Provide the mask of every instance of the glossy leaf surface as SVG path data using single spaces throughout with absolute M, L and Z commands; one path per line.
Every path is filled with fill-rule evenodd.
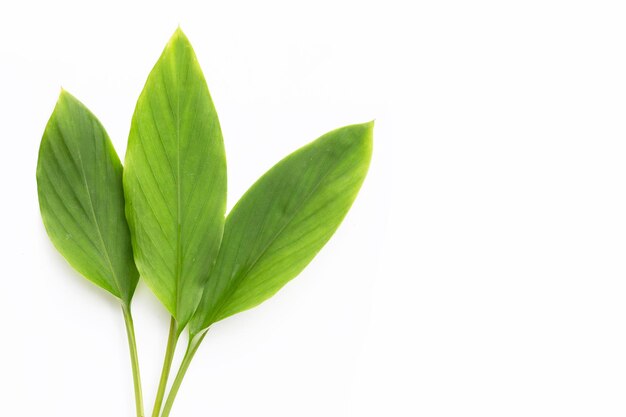
M 127 205 L 126 210 L 131 232 L 136 264 L 144 280 L 177 321 L 181 330 L 185 326 L 195 309 L 218 250 L 223 228 L 226 199 L 226 166 L 222 135 L 216 112 L 203 75 L 193 50 L 186 37 L 179 28 L 169 42 L 150 74 L 137 103 L 132 122 L 125 162 L 124 185 Z
M 371 156 L 373 122 L 345 127 L 330 132 L 282 160 L 255 183 L 239 201 L 227 218 L 221 247 L 216 264 L 207 283 L 201 303 L 191 324 L 191 333 L 195 335 L 215 322 L 259 304 L 273 295 L 308 264 L 334 233 L 351 206 L 365 177 Z
M 133 261 L 129 231 L 124 212 L 124 198 L 122 184 L 122 165 L 105 130 L 95 116 L 80 102 L 63 90 L 46 128 L 41 143 L 37 168 L 38 194 L 42 218 L 48 234 L 54 245 L 74 268 L 87 278 L 128 304 L 132 297 L 138 281 L 138 274 Z

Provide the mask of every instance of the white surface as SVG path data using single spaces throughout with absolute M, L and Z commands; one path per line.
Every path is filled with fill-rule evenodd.
M 35 168 L 38 144 L 61 85 L 87 104 L 104 123 L 122 156 L 134 105 L 149 71 L 179 22 L 195 46 L 220 116 L 227 147 L 230 207 L 256 178 L 287 153 L 337 126 L 376 118 L 375 154 L 369 177 L 348 218 L 327 247 L 300 277 L 262 307 L 217 324 L 200 350 L 179 395 L 172 416 L 372 417 L 377 416 L 621 416 L 626 415 L 626 12 L 623 2 L 583 1 L 468 2 L 324 1 L 141 2 L 2 1 L 0 5 L 0 135 L 2 139 L 0 235 L 2 274 L 0 281 L 0 414 L 15 417 L 132 417 L 133 411 L 130 369 L 121 313 L 108 296 L 77 276 L 54 250 L 44 233 L 36 201 Z M 165 342 L 168 317 L 143 284 L 134 304 L 147 406 L 150 410 Z

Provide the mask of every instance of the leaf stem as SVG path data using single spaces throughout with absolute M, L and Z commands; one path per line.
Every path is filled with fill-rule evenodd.
M 122 308 L 127 332 L 130 354 L 133 377 L 134 388 L 136 408 L 137 417 L 144 417 L 144 411 L 142 390 L 137 349 L 134 326 L 131 312 L 129 304 L 123 303 Z
M 152 417 L 158 417 L 160 413 L 171 368 L 179 335 L 176 320 L 172 316 L 170 323 L 169 333 L 163 366 L 159 384 L 152 414 Z
M 169 417 L 170 412 L 179 389 L 189 366 L 194 356 L 205 336 L 208 330 L 208 329 L 190 338 L 188 346 L 175 379 L 168 395 L 161 417 Z

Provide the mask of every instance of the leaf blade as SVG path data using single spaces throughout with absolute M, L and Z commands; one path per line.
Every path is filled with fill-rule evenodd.
M 352 204 L 365 177 L 371 157 L 373 123 L 344 127 L 328 133 L 282 160 L 256 182 L 243 196 L 227 217 L 221 249 L 191 326 L 192 333 L 198 333 L 215 322 L 237 313 L 254 307 L 272 296 L 303 269 L 321 249 L 338 227 Z
M 124 201 L 122 185 L 122 165 L 105 130 L 99 121 L 83 104 L 63 89 L 45 130 L 40 147 L 37 168 L 38 194 L 42 218 L 47 232 L 54 245 L 70 264 L 86 278 L 129 305 L 138 281 L 138 274 L 133 261 L 128 227 L 124 214 Z
M 132 120 L 127 152 L 124 185 L 127 201 L 126 211 L 130 226 L 136 263 L 144 280 L 177 321 L 181 331 L 195 310 L 203 287 L 218 250 L 223 228 L 226 203 L 226 161 L 219 121 L 203 75 L 191 45 L 179 28 L 172 37 L 151 72 L 140 96 Z

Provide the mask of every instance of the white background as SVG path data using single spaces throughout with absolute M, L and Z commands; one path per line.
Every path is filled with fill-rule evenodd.
M 305 272 L 268 303 L 215 325 L 201 348 L 177 399 L 172 416 L 258 417 L 433 416 L 625 416 L 626 410 L 626 9 L 621 1 L 343 1 L 115 2 L 2 0 L 0 7 L 0 183 L 3 197 L 0 207 L 0 415 L 16 417 L 132 417 L 132 381 L 121 312 L 111 298 L 75 274 L 48 241 L 39 216 L 35 180 L 37 147 L 61 85 L 89 106 L 106 127 L 120 155 L 124 154 L 132 110 L 148 73 L 178 23 L 196 48 L 222 123 L 229 167 L 229 207 L 267 169 L 289 152 L 337 126 L 376 119 L 374 160 L 363 190 L 340 230 Z M 134 303 L 147 409 L 151 406 L 167 333 L 168 315 L 142 283 Z

